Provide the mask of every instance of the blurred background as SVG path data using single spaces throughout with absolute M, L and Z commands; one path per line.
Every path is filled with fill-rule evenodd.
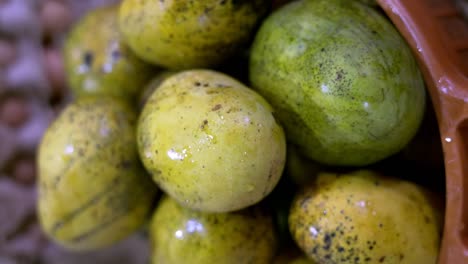
M 114 0 L 0 0 L 0 264 L 44 263 L 51 264 L 98 263 L 148 263 L 148 243 L 143 235 L 137 234 L 113 247 L 98 252 L 78 253 L 69 252 L 49 241 L 40 230 L 35 213 L 36 198 L 35 179 L 36 175 L 35 150 L 45 129 L 70 99 L 63 72 L 61 50 L 63 40 L 71 26 L 91 8 L 118 2 Z

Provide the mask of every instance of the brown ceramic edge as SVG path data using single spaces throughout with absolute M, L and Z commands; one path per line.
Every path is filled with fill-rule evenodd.
M 450 46 L 452 42 L 448 39 L 442 40 L 445 36 L 441 26 L 437 24 L 438 19 L 427 14 L 431 13 L 426 2 L 419 0 L 406 1 L 402 0 L 377 0 L 380 5 L 409 44 L 417 58 L 423 72 L 437 116 L 445 156 L 446 174 L 446 208 L 444 232 L 439 259 L 439 264 L 447 264 L 468 263 L 468 256 L 464 253 L 468 250 L 462 240 L 462 232 L 468 232 L 463 230 L 464 224 L 463 218 L 468 212 L 463 212 L 464 202 L 464 186 L 463 178 L 467 172 L 463 170 L 462 162 L 466 159 L 462 135 L 456 131 L 461 124 L 468 120 L 467 94 L 468 82 L 467 77 L 463 75 L 464 69 L 457 68 L 456 61 L 456 47 Z

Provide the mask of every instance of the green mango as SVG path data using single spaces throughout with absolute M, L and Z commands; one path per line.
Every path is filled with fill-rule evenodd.
M 153 264 L 202 264 L 213 263 L 234 264 L 243 263 L 270 264 L 276 251 L 277 241 L 271 216 L 259 207 L 252 207 L 239 211 L 227 213 L 208 213 L 190 210 L 181 206 L 174 200 L 165 196 L 160 202 L 152 218 L 150 230 L 150 236 Z
M 66 38 L 64 49 L 65 72 L 72 91 L 77 98 L 85 96 L 110 96 L 118 98 L 134 104 L 141 91 L 157 70 L 155 67 L 140 60 L 126 45 L 123 41 L 118 26 L 118 5 L 112 5 L 95 9 L 86 14 L 82 19 L 78 21 Z
M 225 74 L 209 70 L 188 70 L 173 75 L 167 79 L 155 90 L 146 103 L 140 115 L 137 130 L 137 138 L 139 153 L 144 165 L 152 175 L 155 182 L 169 195 L 185 206 L 197 210 L 213 212 L 227 212 L 241 209 L 257 203 L 270 193 L 277 184 L 282 174 L 286 157 L 286 144 L 283 129 L 276 121 L 271 106 L 258 94 L 241 83 Z
M 306 156 L 323 164 L 345 166 L 364 166 L 386 158 L 404 148 L 415 134 L 423 118 L 425 106 L 425 91 L 424 82 L 416 61 L 408 45 L 389 20 L 376 10 L 358 1 L 340 0 L 299 0 L 287 4 L 269 16 L 261 26 L 255 38 L 250 55 L 250 84 L 273 105 L 280 121 L 284 125 L 288 140 L 297 145 Z
M 441 238 L 443 213 L 439 199 L 420 186 L 399 179 L 386 177 L 369 170 L 359 170 L 341 174 L 326 172 L 320 173 L 316 181 L 306 186 L 297 194 L 291 207 L 289 218 L 289 224 L 292 235 L 298 245 L 306 255 L 318 263 L 340 263 L 344 264 L 365 263 L 374 264 L 387 263 L 410 264 L 436 264 Z
M 105 247 L 124 239 L 144 224 L 152 208 L 152 202 L 158 189 L 143 168 L 138 158 L 135 133 L 136 114 L 124 103 L 117 99 L 90 97 L 82 99 L 67 106 L 56 120 L 52 123 L 43 136 L 38 151 L 38 215 L 42 228 L 48 237 L 63 246 L 72 250 L 87 250 Z
M 148 0 L 124 0 L 121 5 L 119 17 L 120 27 L 125 39 L 134 52 L 147 61 L 170 69 L 177 70 L 212 67 L 218 65 L 242 48 L 246 46 L 253 35 L 255 28 L 270 6 L 270 0 L 253 0 L 249 1 L 219 0 L 191 1 L 169 0 L 162 1 Z

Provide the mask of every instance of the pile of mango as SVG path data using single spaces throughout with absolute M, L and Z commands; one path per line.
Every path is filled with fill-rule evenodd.
M 411 145 L 421 128 L 427 108 L 425 85 L 417 63 L 406 42 L 374 1 L 342 0 L 303 0 L 274 2 L 266 0 L 124 0 L 118 4 L 93 10 L 81 19 L 67 36 L 64 52 L 65 71 L 75 98 L 51 125 L 43 137 L 39 150 L 39 218 L 44 231 L 56 242 L 71 250 L 94 250 L 114 244 L 138 230 L 148 230 L 154 264 L 256 263 L 392 263 L 425 264 L 436 263 L 442 231 L 443 211 L 440 196 L 433 190 L 401 175 L 392 163 L 393 170 L 380 170 L 378 165 L 392 160 Z

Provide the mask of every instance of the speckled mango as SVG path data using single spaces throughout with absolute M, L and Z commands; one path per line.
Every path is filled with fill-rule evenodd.
M 265 211 L 257 207 L 252 207 L 239 211 L 228 213 L 206 213 L 192 210 L 182 207 L 174 200 L 165 196 L 160 202 L 152 218 L 150 229 L 150 238 L 153 264 L 204 264 L 211 263 L 234 264 L 242 263 L 261 264 L 271 264 L 277 247 L 277 242 L 271 216 Z
M 209 70 L 191 70 L 178 73 L 165 80 L 149 98 L 140 115 L 137 130 L 137 141 L 141 159 L 157 184 L 169 195 L 188 208 L 212 212 L 224 212 L 242 209 L 258 202 L 271 192 L 280 179 L 284 167 L 286 152 L 285 136 L 281 126 L 275 120 L 271 106 L 257 93 L 236 80 L 224 74 Z
M 118 5 L 112 5 L 95 9 L 86 14 L 73 28 L 67 37 L 64 48 L 64 58 L 66 75 L 74 96 L 79 98 L 83 96 L 113 96 L 134 103 L 142 89 L 157 70 L 155 67 L 140 60 L 123 42 L 118 27 Z
M 171 0 L 160 1 L 148 0 L 124 0 L 121 5 L 119 17 L 120 27 L 126 40 L 131 48 L 142 58 L 152 63 L 171 69 L 179 70 L 183 69 L 212 67 L 219 64 L 232 55 L 241 48 L 245 46 L 252 36 L 255 27 L 266 12 L 269 6 L 269 0 L 257 0 L 245 1 L 223 0 L 187 1 Z
M 314 160 L 328 165 L 349 166 L 364 166 L 386 158 L 398 152 L 410 141 L 417 131 L 423 118 L 425 106 L 425 91 L 424 82 L 416 61 L 409 47 L 388 19 L 373 8 L 357 1 L 341 0 L 299 0 L 287 4 L 268 17 L 261 26 L 253 44 L 250 59 L 250 75 L 251 85 L 273 105 L 290 141 L 298 146 L 306 156 Z
M 319 263 L 364 264 L 436 264 L 437 260 L 442 228 L 442 211 L 437 198 L 422 188 L 412 183 L 393 178 L 384 177 L 374 172 L 366 170 L 360 170 L 345 174 L 321 173 L 314 183 L 304 188 L 296 197 L 291 207 L 289 222 L 291 232 L 299 247 L 311 258 Z
M 144 170 L 138 158 L 135 133 L 136 115 L 125 104 L 110 98 L 93 98 L 89 97 L 68 105 L 60 115 L 49 127 L 43 137 L 38 150 L 38 215 L 42 228 L 49 237 L 65 247 L 74 250 L 85 250 L 101 248 L 112 244 L 126 237 L 141 226 L 150 216 L 151 205 L 157 189 L 151 178 Z

